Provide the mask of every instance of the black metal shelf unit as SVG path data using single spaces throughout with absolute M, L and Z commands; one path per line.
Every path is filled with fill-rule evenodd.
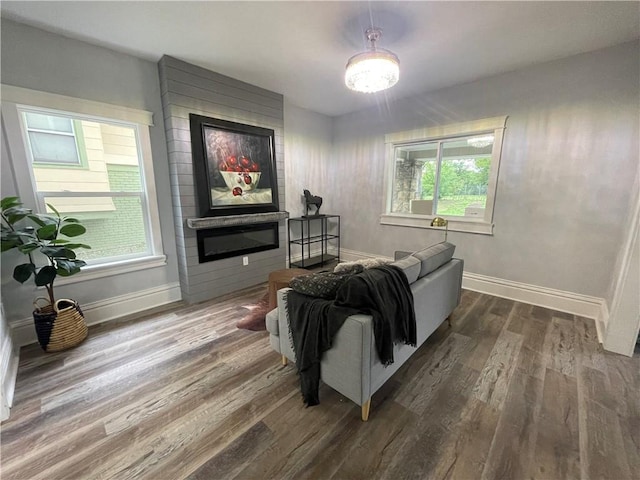
M 331 262 L 340 260 L 340 215 L 326 215 L 308 216 L 289 218 L 288 223 L 288 254 L 290 267 L 303 268 L 311 268 L 324 265 Z

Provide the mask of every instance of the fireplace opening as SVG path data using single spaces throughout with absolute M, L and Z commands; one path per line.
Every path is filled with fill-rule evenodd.
M 199 261 L 201 263 L 262 251 L 279 248 L 278 222 L 272 222 L 259 224 L 234 226 L 201 230 L 197 230 L 197 238 Z

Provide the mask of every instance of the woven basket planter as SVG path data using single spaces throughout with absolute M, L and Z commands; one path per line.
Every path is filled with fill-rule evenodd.
M 55 302 L 53 306 L 44 298 L 40 297 L 34 301 L 34 305 L 35 309 L 33 315 L 37 337 L 40 344 L 45 352 L 53 352 L 65 350 L 75 346 L 82 342 L 87 337 L 88 331 L 83 314 L 78 303 L 73 300 L 67 299 L 61 299 Z M 45 306 L 38 306 L 38 302 L 43 300 L 47 302 Z

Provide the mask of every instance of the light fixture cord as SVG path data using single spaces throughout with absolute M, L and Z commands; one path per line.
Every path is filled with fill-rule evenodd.
M 371 28 L 366 29 L 365 34 L 367 38 L 370 43 L 370 47 L 369 47 L 371 51 L 376 51 L 376 43 L 380 38 L 382 33 L 380 28 L 375 27 L 371 27 Z

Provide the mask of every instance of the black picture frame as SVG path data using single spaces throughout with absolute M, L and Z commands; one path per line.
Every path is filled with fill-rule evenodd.
M 275 130 L 193 114 L 189 115 L 191 137 L 193 169 L 198 203 L 198 215 L 202 217 L 274 212 L 279 210 L 275 148 Z

